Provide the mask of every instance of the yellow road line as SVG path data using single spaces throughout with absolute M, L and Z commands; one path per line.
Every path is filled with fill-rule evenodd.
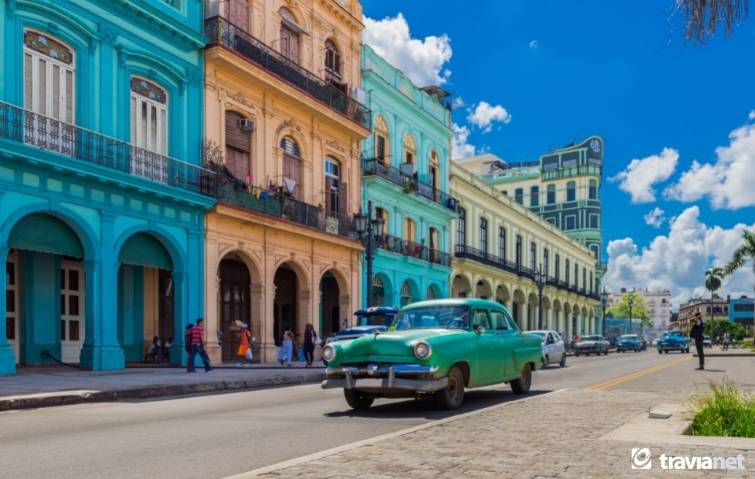
M 587 388 L 597 390 L 607 389 L 632 380 L 640 378 L 659 371 L 682 363 L 691 359 L 691 356 L 685 355 L 684 357 L 662 363 L 631 373 L 612 378 L 592 385 Z

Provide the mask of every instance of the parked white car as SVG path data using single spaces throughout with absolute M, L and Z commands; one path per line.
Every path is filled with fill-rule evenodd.
M 542 346 L 542 362 L 543 366 L 548 366 L 546 365 L 557 363 L 563 368 L 566 364 L 566 351 L 564 342 L 561 336 L 556 331 L 540 330 L 533 331 L 526 331 L 526 333 L 536 335 L 541 338 Z

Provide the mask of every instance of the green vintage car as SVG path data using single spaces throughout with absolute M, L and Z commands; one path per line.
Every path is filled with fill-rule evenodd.
M 343 388 L 346 401 L 353 409 L 367 409 L 377 397 L 412 397 L 433 396 L 440 407 L 447 409 L 459 408 L 463 401 L 465 388 L 472 388 L 508 382 L 516 395 L 529 392 L 533 372 L 540 363 L 542 352 L 540 338 L 520 331 L 505 307 L 496 302 L 478 299 L 445 299 L 413 303 L 401 310 L 388 331 L 366 335 L 350 341 L 327 344 L 322 350 L 323 359 L 329 362 L 322 388 Z

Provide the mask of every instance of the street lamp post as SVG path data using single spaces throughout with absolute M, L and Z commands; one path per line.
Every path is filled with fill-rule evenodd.
M 627 298 L 628 311 L 629 319 L 628 317 L 629 323 L 629 329 L 628 333 L 632 334 L 631 333 L 632 319 L 632 308 L 634 301 L 633 296 L 629 295 Z
M 543 299 L 543 290 L 545 286 L 546 280 L 546 275 L 543 270 L 543 266 L 541 262 L 538 270 L 534 272 L 536 284 L 538 288 L 538 329 L 543 330 L 543 305 L 542 307 Z
M 357 213 L 354 217 L 355 228 L 365 247 L 366 263 L 367 299 L 367 307 L 373 306 L 373 265 L 375 245 L 375 237 L 381 237 L 383 234 L 383 228 L 385 222 L 383 218 L 373 218 L 373 214 L 372 201 L 370 200 L 367 207 L 367 213 Z
M 608 295 L 607 289 L 604 285 L 601 293 L 602 315 L 601 333 L 605 338 L 606 334 L 606 311 Z

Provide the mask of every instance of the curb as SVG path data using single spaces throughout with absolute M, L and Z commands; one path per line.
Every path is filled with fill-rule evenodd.
M 346 444 L 322 451 L 270 465 L 227 477 L 224 479 L 248 479 L 272 473 L 308 462 L 322 459 L 333 455 L 371 445 L 380 442 L 456 421 L 515 404 L 519 404 L 565 392 L 571 389 L 559 389 L 553 391 L 506 402 L 432 421 L 382 435 Z
M 755 357 L 755 352 L 743 352 L 739 353 L 705 353 L 704 356 L 705 358 L 712 357 L 719 357 L 717 358 L 726 357 Z M 693 357 L 698 357 L 697 353 L 693 353 Z
M 205 393 L 246 390 L 277 386 L 313 383 L 321 381 L 324 376 L 277 376 L 244 380 L 233 380 L 209 382 L 192 384 L 168 385 L 163 385 L 104 391 L 85 391 L 70 393 L 64 392 L 41 395 L 18 396 L 0 400 L 0 412 L 6 411 L 32 409 L 85 403 L 104 402 L 111 402 L 130 399 L 144 399 Z

